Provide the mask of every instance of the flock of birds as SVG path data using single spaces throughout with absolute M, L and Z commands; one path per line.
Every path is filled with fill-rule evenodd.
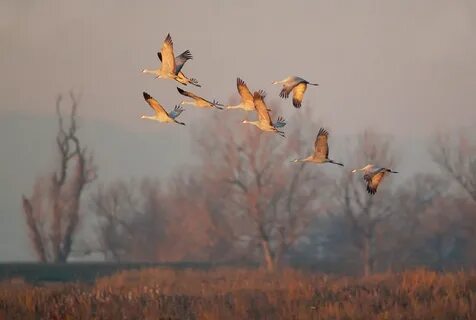
M 262 90 L 256 91 L 252 94 L 243 79 L 237 78 L 237 89 L 241 99 L 239 104 L 226 106 L 215 100 L 211 101 L 193 93 L 177 87 L 178 93 L 191 99 L 187 101 L 183 101 L 168 113 L 159 102 L 146 92 L 142 92 L 144 99 L 155 112 L 153 116 L 142 116 L 141 118 L 167 123 L 186 124 L 176 120 L 184 110 L 180 105 L 193 105 L 199 108 L 234 109 L 239 109 L 249 112 L 256 112 L 258 119 L 254 121 L 245 120 L 241 122 L 253 125 L 263 131 L 276 133 L 285 138 L 285 133 L 279 129 L 287 125 L 284 117 L 279 117 L 273 122 L 270 115 L 270 111 L 264 100 L 266 93 Z M 169 33 L 162 45 L 161 51 L 156 54 L 161 62 L 160 68 L 151 70 L 145 69 L 141 72 L 153 75 L 157 78 L 174 80 L 185 86 L 189 84 L 198 87 L 202 87 L 196 79 L 187 77 L 182 71 L 186 62 L 193 58 L 189 49 L 174 57 L 173 42 Z M 282 88 L 279 96 L 286 100 L 292 92 L 292 103 L 295 108 L 300 108 L 308 85 L 318 86 L 318 83 L 311 83 L 297 76 L 290 76 L 283 80 L 273 82 L 273 84 L 281 84 Z M 330 163 L 342 166 L 344 165 L 329 158 L 328 131 L 320 127 L 315 141 L 313 154 L 303 159 L 297 159 L 292 162 Z M 363 177 L 366 183 L 366 188 L 369 194 L 375 194 L 380 183 L 387 174 L 397 172 L 390 169 L 369 164 L 362 168 L 353 170 L 352 173 L 363 172 Z

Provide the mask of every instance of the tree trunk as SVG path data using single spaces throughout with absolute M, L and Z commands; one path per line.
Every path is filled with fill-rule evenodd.
M 269 241 L 263 239 L 261 242 L 263 253 L 264 258 L 267 271 L 272 272 L 275 270 L 275 265 L 273 257 L 270 246 Z
M 363 243 L 362 252 L 363 270 L 363 274 L 364 276 L 368 276 L 372 274 L 373 270 L 373 260 L 371 254 L 371 240 L 369 237 L 365 237 Z

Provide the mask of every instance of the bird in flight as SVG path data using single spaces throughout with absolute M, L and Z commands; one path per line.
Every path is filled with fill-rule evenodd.
M 184 90 L 178 87 L 177 88 L 178 92 L 182 95 L 186 96 L 193 99 L 193 101 L 183 101 L 179 104 L 192 105 L 193 105 L 200 108 L 210 108 L 214 107 L 218 109 L 223 110 L 223 104 L 221 104 L 217 101 L 213 100 L 214 101 L 209 101 L 193 93 Z
M 344 164 L 329 159 L 329 155 L 328 138 L 329 134 L 328 131 L 323 128 L 320 128 L 317 135 L 314 146 L 314 153 L 306 158 L 293 160 L 293 162 L 311 162 L 320 164 L 323 163 L 332 163 L 341 166 Z
M 241 99 L 239 104 L 234 106 L 230 105 L 225 108 L 230 109 L 241 109 L 249 112 L 250 111 L 256 111 L 254 103 L 254 98 L 246 84 L 242 79 L 238 78 L 237 79 L 237 89 Z M 259 92 L 261 96 L 265 97 L 265 92 L 261 90 Z
M 382 181 L 385 175 L 392 173 L 399 173 L 388 168 L 378 167 L 372 164 L 368 164 L 362 168 L 352 170 L 352 174 L 358 171 L 362 171 L 364 173 L 363 177 L 367 184 L 366 190 L 369 194 L 374 195 L 377 191 L 379 185 Z
M 315 83 L 311 83 L 299 77 L 295 76 L 290 76 L 285 79 L 280 81 L 275 81 L 271 84 L 282 84 L 282 89 L 279 95 L 282 98 L 287 99 L 292 90 L 293 94 L 293 104 L 295 108 L 300 108 L 302 103 L 303 97 L 308 85 L 318 86 L 319 84 Z
M 184 85 L 190 84 L 194 85 L 198 87 L 202 87 L 201 86 L 195 78 L 189 78 L 180 70 L 184 67 L 185 62 L 193 58 L 189 50 L 186 50 L 181 54 L 175 57 L 175 73 L 177 76 L 175 80 Z M 161 52 L 158 52 L 157 54 L 160 61 L 162 62 L 162 56 Z
M 143 119 L 147 119 L 167 123 L 171 123 L 173 122 L 181 125 L 185 125 L 185 123 L 177 121 L 176 118 L 185 110 L 179 106 L 175 106 L 175 107 L 170 113 L 166 112 L 164 108 L 160 105 L 158 101 L 156 100 L 146 92 L 143 92 L 143 96 L 145 100 L 149 105 L 155 112 L 155 115 L 151 116 L 146 116 L 144 115 L 140 117 Z
M 172 79 L 177 80 L 176 63 L 173 50 L 173 42 L 169 33 L 163 43 L 160 53 L 161 53 L 160 57 L 162 60 L 161 67 L 157 69 L 151 70 L 147 69 L 143 69 L 141 72 L 155 75 L 155 78 Z M 183 53 L 187 53 L 181 58 L 185 59 L 180 68 L 181 68 L 186 61 L 193 58 L 188 50 Z
M 264 101 L 264 97 L 265 95 L 264 91 L 255 91 L 253 97 L 254 103 L 258 117 L 258 121 L 253 121 L 243 120 L 242 123 L 246 123 L 251 124 L 259 128 L 260 130 L 270 132 L 277 132 L 280 136 L 285 137 L 284 132 L 277 129 L 285 126 L 286 122 L 284 118 L 279 117 L 274 125 L 269 114 L 269 110 L 266 105 Z

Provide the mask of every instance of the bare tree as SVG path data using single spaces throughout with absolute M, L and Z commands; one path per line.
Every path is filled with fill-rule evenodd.
M 431 232 L 429 232 L 430 224 L 427 219 L 433 215 L 437 211 L 441 212 L 440 208 L 441 204 L 448 196 L 445 191 L 447 190 L 448 184 L 445 180 L 433 174 L 424 174 L 420 173 L 413 176 L 403 183 L 396 191 L 393 195 L 394 197 L 394 214 L 390 217 L 383 230 L 384 234 L 379 241 L 380 245 L 386 254 L 382 259 L 386 265 L 386 269 L 391 270 L 401 270 L 410 266 L 429 265 L 422 251 L 429 248 L 426 240 Z
M 96 178 L 96 169 L 93 163 L 93 157 L 81 144 L 77 134 L 77 109 L 80 98 L 71 91 L 69 95 L 71 102 L 71 112 L 69 118 L 69 127 L 65 126 L 61 108 L 62 97 L 60 94 L 56 101 L 56 111 L 58 119 L 58 132 L 56 138 L 57 153 L 59 160 L 59 168 L 46 179 L 38 178 L 35 183 L 33 194 L 30 198 L 22 197 L 23 208 L 32 244 L 39 261 L 44 262 L 66 262 L 71 250 L 74 236 L 77 230 L 80 219 L 80 198 L 85 186 Z
M 469 135 L 462 133 L 459 135 L 458 139 L 451 139 L 450 135 L 440 133 L 436 138 L 430 150 L 433 159 L 439 166 L 446 173 L 466 191 L 473 201 L 476 201 L 476 144 L 469 139 Z
M 353 239 L 353 244 L 358 251 L 361 261 L 364 276 L 372 273 L 374 269 L 376 259 L 380 254 L 376 240 L 379 227 L 394 213 L 393 208 L 393 204 L 389 195 L 391 192 L 388 187 L 391 181 L 385 181 L 387 188 L 381 188 L 376 196 L 370 196 L 366 191 L 364 183 L 360 177 L 358 179 L 348 172 L 345 172 L 337 184 L 336 201 L 337 206 L 330 211 L 335 214 L 343 214 L 347 219 Z M 368 163 L 372 163 L 392 167 L 395 161 L 390 146 L 390 139 L 374 132 L 366 131 L 358 137 L 352 156 L 348 159 L 354 159 L 353 166 L 358 167 Z
M 162 194 L 158 181 L 154 179 L 143 179 L 139 184 L 134 181 L 126 182 L 119 180 L 113 182 L 106 186 L 100 186 L 90 197 L 90 209 L 97 221 L 96 238 L 94 242 L 85 244 L 89 251 L 99 252 L 103 254 L 106 260 L 113 261 L 161 261 L 167 253 L 163 250 L 166 239 L 166 231 L 167 209 L 164 203 L 167 197 Z
M 205 129 L 197 135 L 198 152 L 202 163 L 201 171 L 206 173 L 207 184 L 216 185 L 230 192 L 224 196 L 229 205 L 223 214 L 242 223 L 233 225 L 235 235 L 253 251 L 258 246 L 266 267 L 271 272 L 280 265 L 284 255 L 304 233 L 310 220 L 318 211 L 317 200 L 318 190 L 324 194 L 325 188 L 318 188 L 328 182 L 327 177 L 318 169 L 303 165 L 290 164 L 288 160 L 297 153 L 303 153 L 303 141 L 311 146 L 315 131 L 311 134 L 309 139 L 303 140 L 300 129 L 287 134 L 287 139 L 260 131 L 254 128 L 242 128 L 238 116 L 220 115 L 220 119 L 216 118 L 205 125 Z

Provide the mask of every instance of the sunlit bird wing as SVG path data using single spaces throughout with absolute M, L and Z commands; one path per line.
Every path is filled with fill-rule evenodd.
M 372 175 L 368 175 L 364 176 L 367 182 L 367 189 L 368 193 L 373 194 L 371 195 L 375 194 L 380 183 L 384 177 L 386 173 L 383 169 L 382 171 Z
M 181 54 L 175 57 L 175 72 L 177 75 L 180 74 L 184 77 L 185 77 L 181 71 L 186 61 L 193 58 L 193 57 L 188 49 Z M 160 61 L 162 62 L 162 56 L 161 52 L 158 52 L 157 55 Z
M 329 152 L 328 143 L 328 131 L 323 128 L 320 128 L 315 141 L 315 148 L 314 153 L 315 157 L 322 159 L 327 159 L 328 157 Z
M 143 92 L 143 96 L 146 101 L 149 105 L 156 113 L 158 115 L 162 114 L 163 115 L 168 115 L 168 114 L 165 110 L 159 103 L 157 100 L 156 100 L 146 92 Z
M 178 87 L 177 88 L 178 92 L 182 95 L 186 96 L 198 101 L 199 100 L 203 100 L 207 101 L 206 100 L 198 96 L 193 93 L 186 91 Z
M 301 105 L 303 98 L 305 92 L 307 88 L 307 84 L 303 82 L 295 86 L 292 91 L 293 91 L 293 103 L 294 107 L 299 108 L 301 107 Z
M 162 61 L 161 71 L 164 73 L 175 74 L 175 70 L 176 66 L 175 63 L 175 59 L 173 49 L 173 43 L 170 34 L 168 34 L 165 40 L 161 49 L 161 53 Z
M 253 104 L 253 96 L 250 91 L 246 84 L 242 79 L 238 78 L 237 79 L 237 88 L 242 100 L 245 104 Z
M 263 99 L 264 97 L 262 93 L 263 92 L 254 92 L 253 100 L 258 115 L 259 121 L 267 123 L 272 126 L 272 122 L 269 114 L 268 109 Z

